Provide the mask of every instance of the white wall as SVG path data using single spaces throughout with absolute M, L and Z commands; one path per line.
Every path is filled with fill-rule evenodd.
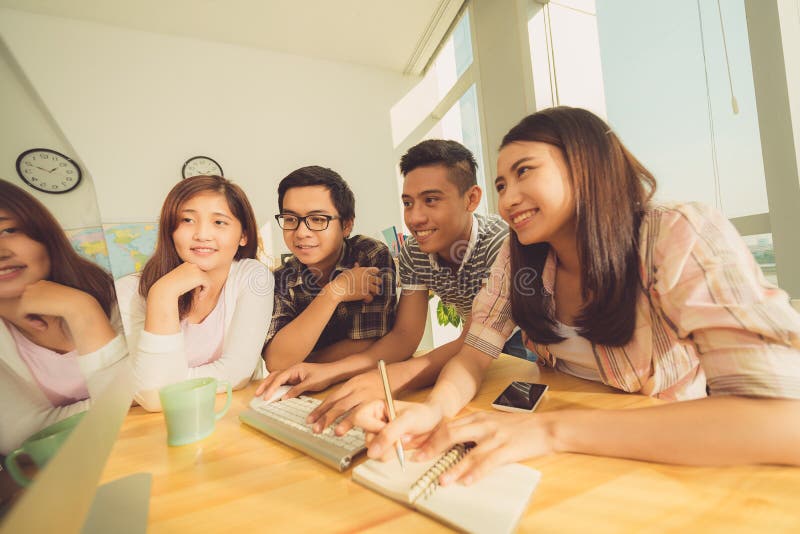
M 56 125 L 94 178 L 102 219 L 105 223 L 155 220 L 163 198 L 179 177 L 181 165 L 189 156 L 203 154 L 216 158 L 227 176 L 241 184 L 249 195 L 261 226 L 277 212 L 276 186 L 281 178 L 300 165 L 319 164 L 338 170 L 351 185 L 356 195 L 356 232 L 372 235 L 401 219 L 396 191 L 389 111 L 416 80 L 388 71 L 249 48 L 123 29 L 91 23 L 0 9 L 0 35 Z M 13 113 L 0 125 L 4 138 L 12 137 L 25 116 Z M 53 142 L 41 126 L 41 144 Z M 281 236 L 273 230 L 274 241 L 282 248 Z M 3 70 L 3 78 L 14 75 Z
M 65 229 L 100 226 L 100 216 L 97 206 L 92 178 L 84 169 L 82 181 L 76 189 L 66 194 L 52 194 L 42 193 L 26 186 L 18 176 L 15 166 L 16 159 L 20 153 L 30 148 L 45 147 L 59 151 L 81 163 L 75 156 L 74 151 L 51 118 L 31 87 L 26 86 L 25 81 L 5 47 L 0 44 L 0 115 L 2 119 L 0 129 L 0 178 L 21 187 L 43 202 L 57 218 Z

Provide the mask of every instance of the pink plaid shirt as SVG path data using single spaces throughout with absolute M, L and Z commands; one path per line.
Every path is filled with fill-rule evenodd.
M 800 398 L 800 315 L 791 307 L 787 294 L 767 281 L 746 245 L 730 222 L 718 211 L 698 203 L 653 206 L 644 217 L 640 233 L 640 255 L 643 290 L 638 300 L 636 325 L 633 337 L 625 347 L 592 345 L 602 381 L 613 388 L 674 400 L 700 398 L 709 393 L 767 397 Z M 489 282 L 476 297 L 466 343 L 494 357 L 498 355 L 515 325 L 511 317 L 509 244 L 507 240 L 491 269 Z M 552 309 L 556 259 L 552 250 L 544 266 L 542 281 Z M 538 354 L 540 365 L 555 366 L 556 359 L 545 346 L 528 339 L 528 347 Z

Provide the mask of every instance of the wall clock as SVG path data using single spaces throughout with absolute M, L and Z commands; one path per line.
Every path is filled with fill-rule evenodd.
M 201 175 L 213 175 L 224 176 L 221 166 L 212 158 L 205 156 L 195 156 L 188 159 L 184 164 L 182 168 L 182 176 L 184 179 L 189 177 Z
M 56 151 L 43 148 L 35 148 L 21 152 L 16 161 L 16 170 L 21 179 L 28 185 L 39 191 L 57 194 L 69 192 L 78 186 L 82 177 L 80 166 L 70 158 Z

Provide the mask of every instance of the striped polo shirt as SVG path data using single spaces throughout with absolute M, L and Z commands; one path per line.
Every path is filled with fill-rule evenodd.
M 454 306 L 463 321 L 470 317 L 473 300 L 488 278 L 491 267 L 508 233 L 508 227 L 499 216 L 483 216 L 475 214 L 469 241 L 465 243 L 454 243 L 455 256 L 462 252 L 463 258 L 459 267 L 455 272 L 448 266 L 440 264 L 436 254 L 428 254 L 420 250 L 417 240 L 413 237 L 409 238 L 401 249 L 399 257 L 399 274 L 402 290 L 429 290 L 441 298 L 445 304 Z

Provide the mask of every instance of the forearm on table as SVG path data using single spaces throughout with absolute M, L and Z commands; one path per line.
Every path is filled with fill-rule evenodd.
M 366 349 L 361 351 L 359 357 L 363 356 L 365 362 L 372 362 L 374 367 L 381 358 L 388 364 L 408 359 L 417 348 L 424 332 L 427 309 L 427 294 L 421 291 L 405 292 L 398 303 L 396 319 L 390 331 L 378 339 Z
M 221 381 L 228 382 L 234 390 L 244 387 L 249 383 L 250 379 L 253 375 L 259 360 L 259 351 L 255 348 L 248 353 L 224 352 L 220 358 L 210 363 L 195 367 L 187 368 L 186 373 L 189 378 L 211 377 Z
M 304 361 L 314 348 L 319 338 L 334 312 L 339 302 L 335 295 L 325 288 L 309 305 L 306 309 L 276 333 L 266 346 L 264 353 L 267 368 L 271 371 L 285 369 L 297 363 Z
M 185 353 L 183 335 L 165 336 L 150 336 L 144 335 L 139 338 L 139 344 L 131 354 L 131 370 L 136 390 L 157 389 L 166 385 L 188 378 L 188 364 Z
M 249 293 L 245 293 L 237 300 L 235 312 L 225 330 L 223 338 L 224 342 L 221 357 L 212 362 L 189 370 L 189 375 L 193 377 L 210 376 L 230 383 L 234 390 L 247 385 L 255 372 L 261 368 L 261 352 L 271 316 L 272 310 L 272 299 L 263 299 Z
M 418 338 L 415 342 L 413 335 L 401 329 L 395 328 L 386 335 L 376 340 L 373 338 L 368 346 L 363 351 L 351 354 L 334 362 L 337 369 L 337 376 L 341 381 L 360 373 L 375 369 L 378 361 L 382 359 L 389 365 L 409 358 L 418 344 Z
M 148 411 L 162 411 L 158 392 L 162 387 L 188 379 L 190 371 L 183 347 L 183 341 L 176 336 L 162 336 L 161 339 L 143 335 L 135 352 L 131 353 L 130 364 L 130 371 L 132 379 L 135 401 Z
M 486 370 L 493 360 L 490 356 L 466 344 L 461 347 L 461 349 L 443 368 L 437 381 L 426 402 L 438 406 L 444 416 L 453 417 L 474 397 L 483 379 Z
M 761 463 L 800 465 L 800 400 L 760 399 L 730 396 L 721 396 L 638 409 L 609 411 L 601 410 L 583 410 L 544 413 L 556 451 L 618 457 L 664 463 L 695 465 L 723 465 Z
M 443 345 L 423 355 L 398 363 L 389 366 L 387 370 L 394 394 L 420 389 L 434 384 L 442 369 L 459 350 L 463 345 L 463 339 L 459 338 Z
M 376 342 L 376 338 L 370 338 L 368 339 L 344 339 L 329 345 L 319 350 L 312 353 L 307 360 L 312 363 L 329 363 L 337 361 L 352 354 L 366 351 Z
M 335 382 L 343 381 L 358 374 L 376 369 L 377 363 L 381 358 L 379 353 L 369 351 L 353 354 L 331 364 L 335 369 Z M 387 357 L 387 362 L 391 363 L 393 360 Z M 390 364 L 389 368 L 393 367 Z M 377 341 L 373 346 L 378 343 Z
M 419 345 L 420 340 L 424 331 L 424 325 L 418 325 L 414 324 L 405 326 L 398 321 L 394 328 L 384 336 L 378 339 L 367 349 L 362 354 L 368 357 L 376 364 L 381 358 L 388 364 L 402 361 L 408 359 L 412 355 Z
M 393 330 L 370 345 L 367 350 L 345 357 L 335 363 L 337 381 L 345 380 L 356 375 L 376 368 L 379 360 L 383 360 L 388 364 L 395 364 L 409 358 L 419 344 L 419 337 L 423 337 L 421 333 L 417 336 L 409 330 L 396 327 Z M 389 374 L 389 383 L 394 387 L 391 376 L 391 369 L 395 365 L 389 365 L 387 369 Z

